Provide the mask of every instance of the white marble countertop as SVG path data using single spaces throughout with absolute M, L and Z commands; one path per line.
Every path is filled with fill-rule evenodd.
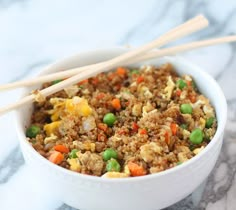
M 35 1 L 31 0 L 0 0 L 0 70 L 1 74 L 0 83 L 4 83 L 14 81 L 39 71 L 42 67 L 56 60 L 84 50 L 123 45 L 137 46 L 152 40 L 165 31 L 200 13 L 204 14 L 210 20 L 210 28 L 175 43 L 225 35 L 236 33 L 236 4 L 234 0 L 223 1 L 219 0 L 197 1 L 184 0 L 174 1 L 168 0 L 164 1 L 158 0 L 129 0 L 122 4 L 117 1 L 102 0 L 98 1 L 93 0 L 83 1 L 70 0 L 66 1 L 46 0 Z M 236 95 L 235 91 L 236 85 L 235 81 L 236 77 L 236 44 L 226 44 L 220 46 L 210 47 L 183 54 L 184 57 L 199 65 L 215 77 L 224 91 L 228 104 L 228 118 L 222 151 L 215 168 L 204 185 L 190 196 L 177 204 L 167 210 L 191 210 L 196 209 L 219 210 L 236 210 L 236 175 Z M 12 113 L 0 117 L 1 136 L 0 141 L 0 210 L 55 210 L 73 210 L 48 193 L 44 191 L 44 187 L 31 177 L 30 168 L 25 164 L 19 148 L 17 137 L 14 126 L 14 119 Z M 1 106 L 17 99 L 19 91 L 12 91 L 5 93 L 1 93 Z

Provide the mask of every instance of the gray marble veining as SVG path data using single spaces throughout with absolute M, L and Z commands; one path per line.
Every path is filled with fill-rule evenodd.
M 6 183 L 11 177 L 13 175 L 17 172 L 20 167 L 24 164 L 24 160 L 22 155 L 18 146 L 9 154 L 9 156 L 4 160 L 3 160 L 0 166 L 0 184 Z

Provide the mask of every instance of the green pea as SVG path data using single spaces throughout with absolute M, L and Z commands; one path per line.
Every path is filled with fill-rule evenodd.
M 52 81 L 52 85 L 54 85 L 62 81 L 62 79 L 60 79 Z
M 177 84 L 177 88 L 178 86 L 181 90 L 188 85 L 186 83 L 184 80 L 180 79 L 179 79 L 176 84 Z
M 180 109 L 181 113 L 186 114 L 192 114 L 192 112 L 193 110 L 191 105 L 189 104 L 182 104 L 180 107 Z
M 111 159 L 112 158 L 117 159 L 118 158 L 118 154 L 117 153 L 114 149 L 109 148 L 107 149 L 103 152 L 103 156 L 102 154 L 104 160 L 107 161 Z
M 103 122 L 109 126 L 113 126 L 116 120 L 117 120 L 115 115 L 112 113 L 108 113 L 104 116 L 103 121 Z
M 69 158 L 71 159 L 76 158 L 78 157 L 76 153 L 79 151 L 77 149 L 73 149 L 69 154 Z
M 121 167 L 117 160 L 112 158 L 113 159 L 108 160 L 106 166 L 106 171 L 111 172 L 120 172 L 121 168 Z
M 186 125 L 188 124 L 181 124 L 180 126 L 181 128 L 186 130 L 188 126 Z
M 202 130 L 198 128 L 197 128 L 193 130 L 190 135 L 190 141 L 194 144 L 198 144 L 202 143 L 204 135 Z
M 207 128 L 211 128 L 214 122 L 215 118 L 213 117 L 211 117 L 207 119 L 206 122 L 205 127 Z
M 40 127 L 36 126 L 37 125 L 33 125 L 29 127 L 26 131 L 26 136 L 30 138 L 35 138 L 37 135 L 38 134 L 40 133 Z

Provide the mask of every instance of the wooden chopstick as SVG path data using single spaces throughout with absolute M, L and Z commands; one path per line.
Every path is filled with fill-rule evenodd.
M 173 55 L 178 54 L 182 52 L 189 51 L 199 48 L 204 47 L 215 45 L 222 44 L 230 42 L 235 42 L 236 40 L 236 35 L 231 35 L 233 36 L 228 36 L 224 37 L 211 39 L 199 41 L 197 41 L 185 44 L 178 46 L 171 47 L 169 48 L 161 49 L 157 51 L 153 51 L 149 52 L 142 56 L 136 59 L 135 59 L 128 63 L 126 65 L 151 59 L 160 57 Z
M 208 25 L 208 21 L 201 15 L 200 15 L 173 29 L 168 32 L 157 39 L 147 44 L 114 58 L 96 66 L 88 71 L 82 71 L 78 74 L 63 81 L 40 91 L 40 95 L 43 97 L 46 97 L 65 88 L 66 87 L 77 83 L 82 80 L 86 79 L 102 72 L 107 71 L 118 66 L 121 63 L 128 62 L 129 59 L 133 59 L 138 56 L 140 56 L 146 52 L 154 48 L 162 46 L 170 42 L 187 35 L 192 33 L 205 27 Z M 10 111 L 19 107 L 27 103 L 33 102 L 35 99 L 35 94 L 30 95 L 25 97 L 19 101 L 15 103 L 9 105 L 0 109 L 0 115 Z
M 45 82 L 53 81 L 58 79 L 62 79 L 71 77 L 83 71 L 84 71 L 98 67 L 99 65 L 103 65 L 106 61 L 98 63 L 81 67 L 79 67 L 64 71 L 50 74 L 35 78 L 32 78 L 27 80 L 17 81 L 12 83 L 1 85 L 0 86 L 0 91 L 15 89 L 15 88 L 31 86 L 37 84 L 41 84 Z M 190 20 L 185 23 L 185 27 L 186 26 L 192 27 L 193 24 L 196 24 L 195 20 L 196 21 L 202 21 L 202 22 L 204 25 L 198 29 L 196 30 L 199 30 L 207 26 L 207 22 L 205 18 L 201 15 L 200 15 Z M 138 62 L 136 60 L 140 59 L 139 58 L 135 58 L 134 62 Z M 178 29 L 176 29 L 171 30 L 174 31 Z M 162 46 L 163 44 L 159 45 Z M 132 60 L 131 58 L 130 63 Z
M 231 35 L 233 36 L 229 36 L 211 39 L 199 41 L 197 41 L 177 46 L 161 49 L 157 51 L 153 51 L 149 52 L 142 56 L 133 59 L 126 63 L 122 64 L 123 65 L 129 65 L 138 62 L 160 57 L 173 55 L 178 54 L 182 52 L 194 50 L 195 49 L 209 46 L 222 44 L 230 42 L 235 42 L 236 40 L 236 35 Z M 1 85 L 0 86 L 0 91 L 14 89 L 20 87 L 24 87 L 39 84 L 46 82 L 49 82 L 54 80 L 67 78 L 84 71 L 88 70 L 104 63 L 105 62 L 101 62 L 99 63 L 85 66 L 64 71 L 55 73 L 48 75 L 35 78 L 37 79 L 24 80 L 12 83 Z
M 211 39 L 200 41 L 192 42 L 190 43 L 168 48 L 161 49 L 157 51 L 153 51 L 149 52 L 142 56 L 136 58 L 126 63 L 122 64 L 123 65 L 129 65 L 138 62 L 160 57 L 178 54 L 182 52 L 188 51 L 203 47 L 222 44 L 229 42 L 235 42 L 236 40 L 236 35 L 231 35 L 233 36 L 228 36 L 224 37 Z M 99 65 L 101 65 L 105 62 L 101 62 L 99 63 L 85 66 L 64 71 L 55 73 L 48 75 L 39 77 L 35 79 L 25 80 L 20 81 L 3 85 L 0 85 L 0 91 L 14 89 L 20 87 L 24 87 L 39 84 L 46 82 L 49 82 L 53 80 L 62 79 L 70 77 L 83 71 L 85 71 L 95 67 Z

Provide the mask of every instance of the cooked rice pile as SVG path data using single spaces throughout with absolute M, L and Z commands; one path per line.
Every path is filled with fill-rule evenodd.
M 56 164 L 79 173 L 113 178 L 122 177 L 137 176 L 156 173 L 176 166 L 192 158 L 204 149 L 214 136 L 217 125 L 215 112 L 208 99 L 199 93 L 192 77 L 188 75 L 178 76 L 169 63 L 158 68 L 153 66 L 143 66 L 138 69 L 119 68 L 115 71 L 100 74 L 48 97 L 45 102 L 38 102 L 34 104 L 31 126 L 35 126 L 40 128 L 35 136 L 29 135 L 28 140 L 37 151 L 43 156 Z M 103 117 L 108 113 L 114 113 L 115 121 L 109 124 Z M 109 151 L 107 158 L 103 155 L 107 149 L 112 149 L 113 153 L 109 161 Z M 56 81 L 42 85 L 43 88 L 53 85 Z M 188 110 L 182 110 L 181 105 L 188 105 Z M 200 134 L 191 134 L 197 129 Z M 192 112 L 187 111 L 191 108 Z

